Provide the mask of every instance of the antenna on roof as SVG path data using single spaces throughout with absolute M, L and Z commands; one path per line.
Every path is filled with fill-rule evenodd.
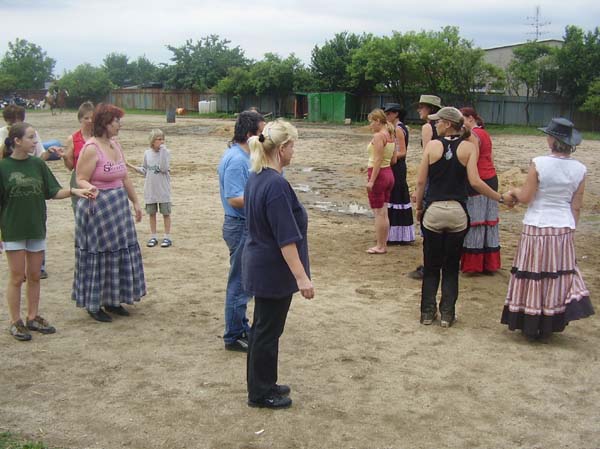
M 537 41 L 543 35 L 548 33 L 542 30 L 542 28 L 552 23 L 549 21 L 542 21 L 541 16 L 541 12 L 540 14 L 541 9 L 538 4 L 535 8 L 535 16 L 528 16 L 526 20 L 530 21 L 526 24 L 534 28 L 534 31 L 528 32 L 529 35 L 534 35 L 534 41 Z

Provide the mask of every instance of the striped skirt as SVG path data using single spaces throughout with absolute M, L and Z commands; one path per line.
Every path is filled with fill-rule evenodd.
M 461 258 L 461 271 L 469 273 L 494 272 L 501 268 L 500 248 L 499 239 L 499 220 L 498 203 L 490 199 L 483 195 L 476 194 L 468 197 L 467 208 L 470 219 L 470 226 L 463 245 L 463 252 Z M 497 177 L 486 181 L 490 187 L 497 191 Z
M 405 159 L 399 159 L 397 163 L 391 167 L 394 175 L 394 186 L 391 193 L 388 205 L 388 216 L 390 224 L 387 241 L 389 245 L 408 243 L 415 241 L 415 233 L 413 223 L 413 217 L 409 191 L 406 179 L 407 175 L 407 168 Z
M 88 311 L 97 312 L 103 305 L 118 306 L 122 303 L 132 304 L 146 294 L 145 280 L 141 253 L 137 238 L 134 222 L 129 205 L 127 193 L 123 187 L 118 189 L 101 190 L 95 200 L 81 199 L 77 202 L 75 242 L 75 270 L 72 293 L 72 298 L 78 307 L 85 307 Z
M 553 332 L 561 332 L 569 322 L 587 317 L 594 313 L 589 294 L 576 263 L 574 243 L 574 230 L 569 228 L 539 228 L 534 226 L 524 225 L 511 272 L 511 276 L 501 322 L 508 325 L 510 330 L 521 329 L 528 337 L 548 336 Z

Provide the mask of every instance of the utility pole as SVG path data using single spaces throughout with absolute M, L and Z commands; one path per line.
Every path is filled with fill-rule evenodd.
M 534 41 L 538 41 L 543 34 L 547 34 L 546 32 L 542 31 L 543 27 L 551 24 L 551 21 L 542 21 L 541 16 L 541 9 L 538 4 L 535 8 L 535 16 L 528 16 L 526 20 L 530 21 L 526 24 L 534 28 L 534 31 L 528 32 L 529 35 L 534 35 Z

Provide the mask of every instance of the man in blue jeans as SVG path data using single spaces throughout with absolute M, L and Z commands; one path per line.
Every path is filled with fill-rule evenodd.
M 222 158 L 218 167 L 219 180 L 221 201 L 225 212 L 223 228 L 223 237 L 229 249 L 230 257 L 230 267 L 227 284 L 225 303 L 225 331 L 224 335 L 225 349 L 233 351 L 247 352 L 249 324 L 246 315 L 247 303 L 250 298 L 242 289 L 241 267 L 242 255 L 247 233 L 244 210 L 244 189 L 249 176 L 250 162 L 250 151 L 247 143 L 248 139 L 261 133 L 265 125 L 264 118 L 256 111 L 245 111 L 240 113 L 235 124 L 234 136 Z

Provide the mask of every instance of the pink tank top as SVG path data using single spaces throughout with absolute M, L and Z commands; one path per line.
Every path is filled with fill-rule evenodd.
M 127 168 L 123 156 L 121 147 L 116 141 L 112 141 L 119 151 L 120 157 L 117 162 L 108 159 L 99 146 L 99 145 L 94 142 L 87 142 L 87 145 L 91 145 L 95 146 L 98 159 L 96 166 L 89 182 L 101 190 L 104 190 L 123 187 L 123 181 L 127 174 Z

